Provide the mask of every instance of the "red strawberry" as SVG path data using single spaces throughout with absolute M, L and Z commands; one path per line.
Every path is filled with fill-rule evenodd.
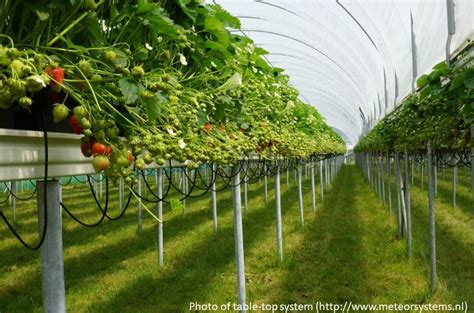
M 205 131 L 209 132 L 210 131 L 212 130 L 212 126 L 210 122 L 206 122 L 203 127 Z
M 86 140 L 84 136 L 82 139 L 81 137 L 81 151 L 85 157 L 89 157 L 92 156 L 92 152 L 91 147 L 92 149 L 92 144 L 89 140 L 89 142 L 86 142 Z
M 83 130 L 81 129 L 83 128 L 79 127 L 77 117 L 74 115 L 72 115 L 69 119 L 69 123 L 72 129 L 75 134 L 81 134 Z
M 130 164 L 134 162 L 135 158 L 131 152 L 129 150 L 128 155 L 128 161 Z
M 61 68 L 60 67 L 52 69 L 53 68 L 50 67 L 46 68 L 46 70 L 47 74 L 55 81 L 51 82 L 57 84 L 62 84 L 64 81 L 64 70 Z
M 59 92 L 61 89 L 61 85 L 64 81 L 64 70 L 60 67 L 52 69 L 53 68 L 49 67 L 45 69 L 47 73 L 52 79 L 50 83 L 51 88 L 55 89 L 54 90 Z

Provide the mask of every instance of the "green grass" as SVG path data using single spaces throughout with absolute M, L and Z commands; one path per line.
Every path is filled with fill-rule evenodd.
M 425 192 L 414 186 L 413 193 L 413 226 L 414 254 L 411 260 L 406 259 L 404 241 L 397 238 L 395 220 L 370 189 L 355 165 L 344 166 L 333 184 L 333 188 L 318 205 L 316 213 L 311 212 L 311 197 L 309 179 L 304 180 L 304 194 L 306 221 L 305 230 L 300 227 L 296 187 L 292 174 L 290 187 L 285 186 L 286 177 L 282 175 L 282 202 L 285 258 L 283 264 L 278 263 L 276 250 L 273 181 L 269 182 L 269 202 L 265 204 L 262 184 L 252 184 L 249 189 L 249 214 L 243 220 L 247 287 L 247 300 L 259 303 L 290 303 L 339 302 L 347 300 L 363 303 L 412 303 L 469 301 L 472 308 L 474 279 L 472 264 L 474 249 L 472 215 L 464 207 L 450 208 L 441 190 L 446 187 L 440 180 L 438 203 L 438 259 L 440 279 L 438 291 L 433 297 L 429 292 L 428 275 L 427 213 Z M 227 190 L 218 194 L 219 220 L 219 234 L 214 236 L 208 196 L 188 201 L 185 214 L 165 206 L 165 267 L 159 268 L 157 264 L 156 239 L 156 223 L 144 212 L 144 229 L 141 237 L 137 233 L 136 206 L 135 201 L 124 218 L 116 222 L 106 221 L 100 226 L 92 229 L 82 227 L 63 214 L 65 273 L 68 312 L 186 312 L 190 301 L 218 303 L 236 302 L 236 288 L 231 193 Z M 0 312 L 41 312 L 41 285 L 39 265 L 39 253 L 22 249 L 2 223 L 0 231 Z M 64 201 L 82 218 L 92 222 L 99 215 L 93 205 L 85 188 L 77 187 L 64 189 Z M 33 201 L 19 205 L 17 227 L 30 241 L 37 239 L 36 208 Z M 460 197 L 469 197 L 469 187 L 459 189 Z

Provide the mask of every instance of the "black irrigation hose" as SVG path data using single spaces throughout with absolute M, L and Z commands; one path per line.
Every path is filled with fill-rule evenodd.
M 75 182 L 77 182 L 81 184 L 83 184 L 87 182 L 87 180 L 82 181 L 75 176 L 72 177 L 77 181 Z
M 165 170 L 165 175 L 166 175 L 168 179 L 170 184 L 172 184 L 172 185 L 177 192 L 183 196 L 180 200 L 181 201 L 185 200 L 185 199 L 189 198 L 193 190 L 194 190 L 195 180 L 196 177 L 194 177 L 194 179 L 192 182 L 192 186 L 189 190 L 188 193 L 185 193 L 173 183 L 172 178 L 172 172 L 171 172 L 169 177 L 167 173 Z M 171 159 L 170 162 L 169 160 L 171 169 Z M 187 177 L 186 173 L 185 176 Z
M 29 244 L 21 237 L 8 220 L 4 213 L 0 209 L 0 215 L 9 229 L 20 242 L 26 248 L 33 251 L 37 250 L 41 247 L 44 242 L 47 230 L 47 213 L 48 209 L 47 202 L 47 189 L 48 167 L 49 158 L 48 143 L 48 138 L 47 134 L 45 113 L 42 109 L 42 121 L 44 142 L 44 146 L 45 152 L 44 157 L 45 161 L 44 166 L 44 187 L 43 198 L 44 220 L 42 232 L 39 243 L 35 247 Z
M 16 195 L 16 193 L 12 192 L 12 191 L 4 181 L 4 184 L 6 188 L 6 189 L 12 197 L 20 201 L 26 201 L 30 200 L 36 195 L 37 189 L 38 188 L 36 185 L 32 194 L 29 196 L 25 198 L 21 198 Z
M 105 175 L 101 175 L 101 178 L 97 179 L 92 176 L 91 177 L 93 181 L 98 182 L 104 181 L 105 177 Z M 88 176 L 89 178 L 89 175 Z
M 152 200 L 145 198 L 139 194 L 137 193 L 135 193 L 139 198 L 147 202 L 152 203 L 156 203 L 161 202 L 168 203 L 170 202 L 164 199 L 168 196 L 168 195 L 171 189 L 171 184 L 168 184 L 166 190 L 161 198 L 157 195 L 154 192 L 150 186 L 146 178 L 143 174 L 143 172 L 142 171 L 142 176 L 146 186 L 148 190 L 152 195 L 152 196 L 156 199 Z
M 103 208 L 97 198 L 96 194 L 94 190 L 91 182 L 90 175 L 87 175 L 87 179 L 90 189 L 98 208 L 102 213 L 102 215 L 98 221 L 94 223 L 87 223 L 80 220 L 61 202 L 60 203 L 61 206 L 65 211 L 71 218 L 82 226 L 91 228 L 100 225 L 106 217 L 109 220 L 116 221 L 123 217 L 129 206 L 131 201 L 132 192 L 130 192 L 126 203 L 124 207 L 120 213 L 117 217 L 112 217 L 107 214 L 109 203 L 109 181 L 107 176 L 104 177 L 106 184 L 106 193 L 105 208 Z
M 63 184 L 62 184 L 60 180 L 59 183 L 61 186 L 66 186 L 70 184 L 72 180 L 73 177 L 71 177 L 73 176 L 69 177 L 69 179 L 67 183 Z

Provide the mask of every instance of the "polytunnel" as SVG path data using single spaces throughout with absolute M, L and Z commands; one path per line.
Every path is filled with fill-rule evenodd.
M 368 124 L 373 125 L 396 108 L 415 87 L 415 81 L 422 75 L 430 72 L 432 67 L 462 50 L 472 39 L 474 5 L 471 1 L 278 1 L 223 0 L 214 2 L 220 4 L 241 20 L 242 28 L 238 30 L 253 40 L 256 45 L 269 51 L 267 59 L 271 65 L 285 69 L 291 79 L 291 83 L 298 89 L 302 100 L 315 106 L 327 120 L 329 124 L 343 137 L 349 147 L 354 146 Z
M 474 43 L 474 0 L 297 0 L 0 0 L 0 285 L 0 312 L 360 312 L 470 312 L 474 306 L 474 166 Z

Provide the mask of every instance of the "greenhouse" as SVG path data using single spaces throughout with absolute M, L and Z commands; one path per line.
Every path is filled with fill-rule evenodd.
M 474 1 L 470 0 L 212 0 L 0 0 L 0 312 L 474 312 L 474 39 Z

